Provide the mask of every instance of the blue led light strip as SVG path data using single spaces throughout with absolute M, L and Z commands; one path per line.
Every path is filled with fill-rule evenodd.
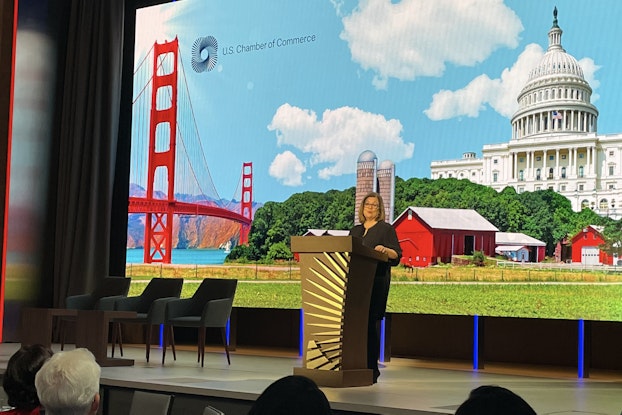
M 301 307 L 300 312 L 300 322 L 299 343 L 299 356 L 303 357 L 304 337 L 304 311 Z
M 578 378 L 582 379 L 584 376 L 585 350 L 584 351 L 585 340 L 585 323 L 583 319 L 579 319 L 578 322 Z
M 474 332 L 473 335 L 473 369 L 478 371 L 479 367 L 479 316 L 474 314 L 473 319 L 473 328 Z
M 227 321 L 226 326 L 226 342 L 228 346 L 230 343 L 230 317 Z
M 379 353 L 380 351 L 380 355 L 379 359 L 381 363 L 385 361 L 384 356 L 385 358 L 385 319 L 384 317 L 381 321 L 380 326 L 380 348 Z

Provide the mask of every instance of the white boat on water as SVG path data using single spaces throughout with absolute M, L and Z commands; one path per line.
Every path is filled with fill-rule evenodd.
M 222 249 L 224 249 L 224 252 L 228 254 L 229 253 L 231 252 L 231 248 L 232 244 L 231 241 L 227 241 L 226 243 L 222 245 Z

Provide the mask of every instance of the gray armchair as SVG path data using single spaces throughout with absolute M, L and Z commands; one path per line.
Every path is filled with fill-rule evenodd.
M 105 277 L 100 281 L 95 289 L 91 293 L 68 296 L 65 301 L 65 308 L 76 310 L 113 310 L 114 304 L 116 300 L 127 296 L 132 278 L 122 277 L 112 277 Z M 69 317 L 62 317 L 59 322 L 59 332 L 61 343 L 61 350 L 63 350 L 65 343 L 68 323 L 75 320 L 75 318 Z
M 230 358 L 226 335 L 226 326 L 231 313 L 237 284 L 237 279 L 221 279 L 205 278 L 191 298 L 170 301 L 166 305 L 166 312 L 162 364 L 164 364 L 167 347 L 170 342 L 174 347 L 174 327 L 190 327 L 198 329 L 198 353 L 197 360 L 204 366 L 205 341 L 207 328 L 219 328 L 229 365 Z M 173 354 L 176 359 L 175 351 L 173 347 Z
M 135 323 L 142 324 L 145 329 L 146 361 L 149 362 L 150 352 L 150 346 L 152 343 L 153 326 L 159 325 L 165 323 L 165 315 L 166 305 L 169 301 L 179 299 L 183 285 L 183 279 L 177 278 L 153 278 L 148 284 L 139 296 L 117 299 L 114 304 L 114 309 L 121 311 L 135 311 L 137 314 L 135 318 L 114 319 L 113 324 L 115 327 L 112 332 L 112 356 L 114 357 L 115 344 L 117 335 L 121 332 L 120 327 L 122 323 Z

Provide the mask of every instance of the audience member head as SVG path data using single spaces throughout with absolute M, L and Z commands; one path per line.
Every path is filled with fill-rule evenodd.
M 515 393 L 503 387 L 491 385 L 486 385 L 475 388 L 471 391 L 467 400 L 461 404 L 454 415 L 537 415 L 533 409 L 525 400 Z
M 35 375 L 41 367 L 53 354 L 52 350 L 40 344 L 23 346 L 10 357 L 3 379 L 3 387 L 7 395 L 9 405 L 18 409 L 27 411 L 31 411 L 40 405 L 35 386 Z
M 95 414 L 99 405 L 99 385 L 101 369 L 91 352 L 82 348 L 69 351 L 56 353 L 45 363 L 37 373 L 35 379 L 36 390 L 41 404 L 45 409 L 47 415 L 86 415 Z
M 330 405 L 325 395 L 312 380 L 303 376 L 291 375 L 282 378 L 274 382 L 265 389 L 255 402 L 248 414 L 249 415 L 289 415 L 293 414 L 308 415 L 320 415 L 331 414 Z

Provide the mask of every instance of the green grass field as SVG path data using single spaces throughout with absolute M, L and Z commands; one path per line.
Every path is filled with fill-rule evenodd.
M 445 284 L 392 284 L 387 311 L 405 313 L 495 316 L 508 317 L 599 320 L 614 321 L 622 321 L 622 285 L 602 284 L 577 284 L 515 283 L 511 284 L 503 283 L 465 284 L 449 283 Z
M 412 271 L 398 267 L 393 270 L 393 280 L 388 303 L 388 311 L 398 313 L 408 313 L 538 318 L 622 321 L 622 277 L 617 273 L 553 270 L 504 269 L 497 267 L 432 267 Z M 129 295 L 138 295 L 144 288 L 149 278 L 159 276 L 185 279 L 182 298 L 190 297 L 203 277 L 238 278 L 239 282 L 234 305 L 238 307 L 279 308 L 297 309 L 301 307 L 300 276 L 298 269 L 290 266 L 177 267 L 175 271 L 151 266 L 141 266 L 141 275 L 132 275 L 134 281 Z

